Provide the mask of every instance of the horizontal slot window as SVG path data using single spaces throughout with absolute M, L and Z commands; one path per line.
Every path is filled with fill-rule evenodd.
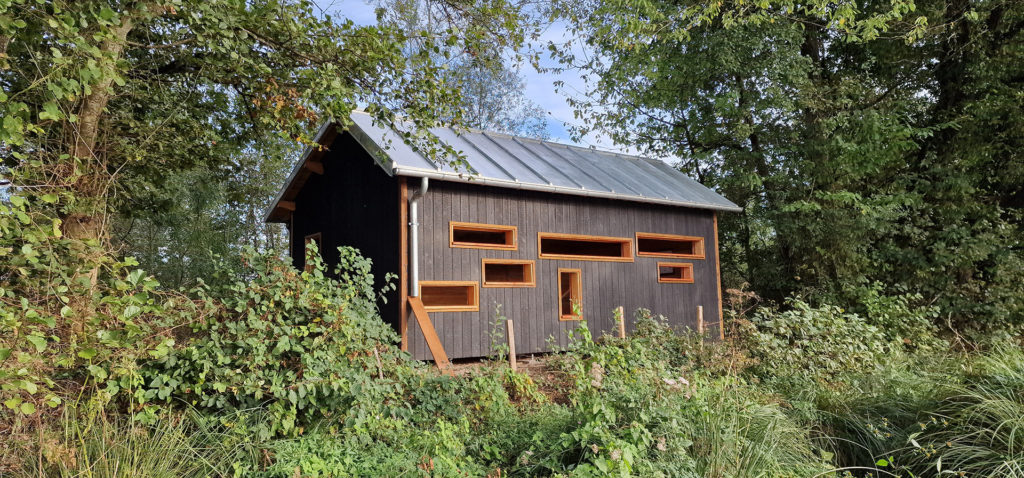
M 704 241 L 702 237 L 647 233 L 637 233 L 637 255 L 641 256 L 704 259 Z
M 483 287 L 535 287 L 534 261 L 491 259 L 482 259 L 482 265 Z
M 515 250 L 517 246 L 516 226 L 497 225 L 459 222 L 452 221 L 450 225 L 450 247 L 492 249 Z
M 539 233 L 538 237 L 539 251 L 539 257 L 547 259 L 564 259 L 602 261 L 616 261 L 629 262 L 633 261 L 632 250 L 632 240 L 628 238 L 578 235 L 547 233 Z
M 420 286 L 420 298 L 426 310 L 438 312 L 445 311 L 479 311 L 479 298 L 478 283 L 471 281 L 421 281 Z
M 657 266 L 658 268 L 658 282 L 665 283 L 694 283 L 693 265 L 688 263 L 671 263 L 659 262 Z

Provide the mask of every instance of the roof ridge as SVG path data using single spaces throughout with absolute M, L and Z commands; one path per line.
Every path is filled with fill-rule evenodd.
M 653 161 L 661 161 L 660 159 L 615 151 L 599 148 L 593 146 L 587 147 L 550 140 L 543 140 L 531 137 L 515 135 L 492 130 L 487 130 L 466 126 L 459 127 L 467 132 L 486 135 L 494 135 L 534 142 L 542 144 L 559 146 L 572 149 L 601 153 L 619 157 L 628 160 Z M 458 129 L 450 126 L 438 126 L 451 129 L 461 136 L 462 132 Z M 361 109 L 357 109 L 352 112 L 371 116 L 369 113 Z

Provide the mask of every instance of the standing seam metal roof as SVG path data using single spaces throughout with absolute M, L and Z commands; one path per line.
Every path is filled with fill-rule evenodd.
M 626 200 L 723 211 L 742 211 L 737 205 L 663 162 L 658 160 L 482 131 L 458 132 L 450 128 L 437 128 L 430 130 L 438 139 L 464 154 L 468 167 L 456 172 L 449 163 L 430 160 L 405 143 L 395 131 L 376 125 L 370 115 L 358 111 L 353 113 L 349 131 L 358 142 L 373 155 L 389 174 L 474 183 L 491 186 Z M 267 220 L 273 220 L 277 204 L 302 184 L 292 184 L 307 159 L 308 149 L 267 215 Z

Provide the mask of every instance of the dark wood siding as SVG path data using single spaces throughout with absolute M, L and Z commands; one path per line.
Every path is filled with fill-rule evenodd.
M 480 288 L 480 312 L 439 312 L 429 314 L 449 357 L 478 357 L 490 353 L 490 335 L 497 305 L 502 306 L 502 315 L 515 321 L 517 353 L 532 353 L 550 350 L 549 339 L 560 345 L 567 345 L 569 331 L 577 326 L 576 322 L 558 320 L 556 273 L 559 267 L 581 269 L 583 314 L 594 333 L 614 330 L 613 309 L 621 305 L 626 310 L 627 330 L 632 330 L 634 310 L 648 307 L 653 313 L 665 315 L 675 327 L 696 327 L 697 306 L 703 306 L 705 325 L 716 333 L 719 307 L 713 213 L 709 211 L 604 199 L 542 193 L 431 180 L 431 186 L 421 206 L 421 280 L 471 280 L 481 282 L 481 258 L 529 259 L 536 261 L 536 288 Z M 651 232 L 704 237 L 705 241 L 705 259 L 670 259 L 651 257 L 636 257 L 634 262 L 609 262 L 539 259 L 537 248 L 537 232 L 549 232 L 624 237 L 635 239 L 635 232 Z M 449 220 L 518 226 L 518 251 L 449 248 Z M 658 261 L 693 262 L 695 283 L 691 284 L 666 284 L 657 282 L 656 269 Z M 422 334 L 414 320 L 409 322 L 409 351 L 418 359 L 431 358 Z
M 364 256 L 373 259 L 372 272 L 375 278 L 375 287 L 379 290 L 384 286 L 386 273 L 399 273 L 400 262 L 399 223 L 399 197 L 398 180 L 388 175 L 348 133 L 337 136 L 323 159 L 324 175 L 312 175 L 296 198 L 296 209 L 293 213 L 291 251 L 294 266 L 301 269 L 304 265 L 304 236 L 318 232 L 322 234 L 322 254 L 329 268 L 333 270 L 338 261 L 338 247 L 343 245 L 358 248 Z M 384 320 L 398 330 L 399 312 L 397 291 L 390 291 L 386 297 L 388 302 L 379 304 Z

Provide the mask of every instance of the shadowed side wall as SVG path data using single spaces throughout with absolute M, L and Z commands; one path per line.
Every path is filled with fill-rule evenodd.
M 433 180 L 421 207 L 421 280 L 473 280 L 481 284 L 481 258 L 527 259 L 535 261 L 537 286 L 533 288 L 480 288 L 480 312 L 430 312 L 432 322 L 449 357 L 477 357 L 489 354 L 490 333 L 496 317 L 495 308 L 500 303 L 504 317 L 514 319 L 517 353 L 533 353 L 549 350 L 549 336 L 558 345 L 566 345 L 569 333 L 578 323 L 557 318 L 557 268 L 576 268 L 582 271 L 582 314 L 594 332 L 615 330 L 612 310 L 619 305 L 625 307 L 628 331 L 632 329 L 632 312 L 641 307 L 666 316 L 675 327 L 696 327 L 697 306 L 704 306 L 704 321 L 709 330 L 717 333 L 719 304 L 716 265 L 714 219 L 711 211 L 603 199 L 515 190 Z M 539 259 L 537 247 L 537 232 L 547 232 L 626 237 L 635 239 L 635 232 L 663 233 L 704 237 L 705 259 L 672 259 L 636 256 L 633 262 L 611 262 Z M 518 227 L 517 251 L 455 248 L 449 247 L 449 221 L 513 225 Z M 693 263 L 694 284 L 670 284 L 657 282 L 658 261 Z M 421 332 L 414 321 L 409 321 L 409 351 L 418 359 L 431 359 Z
M 304 267 L 304 237 L 321 232 L 323 245 L 321 252 L 331 271 L 338 263 L 338 246 L 356 247 L 364 256 L 372 259 L 375 288 L 379 291 L 384 285 L 387 272 L 398 274 L 400 265 L 398 179 L 388 175 L 347 132 L 337 136 L 322 160 L 324 175 L 312 175 L 297 196 L 291 232 L 291 254 L 294 266 L 300 269 Z M 386 295 L 387 303 L 379 302 L 383 319 L 398 331 L 398 291 L 391 291 Z

